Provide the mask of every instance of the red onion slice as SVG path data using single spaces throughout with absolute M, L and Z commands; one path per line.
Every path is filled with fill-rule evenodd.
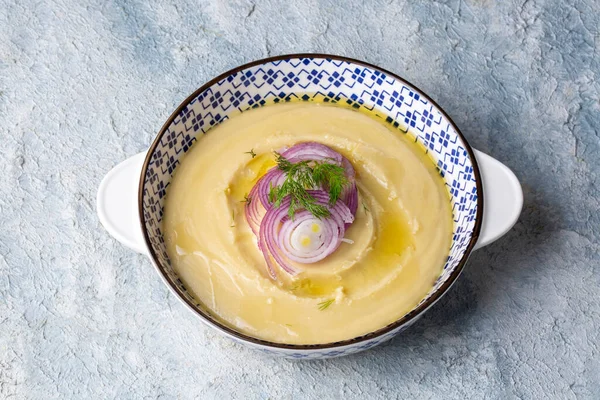
M 320 220 L 316 218 L 311 214 L 304 210 L 297 214 L 304 214 L 305 218 L 299 215 L 293 220 L 289 220 L 282 224 L 280 231 L 277 237 L 278 241 L 278 246 L 287 258 L 298 263 L 314 263 L 323 259 L 334 252 L 339 246 L 344 233 L 345 228 L 339 226 L 334 219 L 330 218 Z
M 351 182 L 353 182 L 355 177 L 355 171 L 352 165 L 348 159 L 342 156 L 342 160 L 341 164 L 345 171 L 345 174 Z
M 357 188 L 356 183 L 353 182 L 344 192 L 341 196 L 341 200 L 347 205 L 352 215 L 356 215 L 357 210 L 358 206 L 358 192 Z
M 281 206 L 276 208 L 274 207 L 267 211 L 260 225 L 259 238 L 259 246 L 267 263 L 268 268 L 271 268 L 270 261 L 271 256 L 285 271 L 291 275 L 296 275 L 297 271 L 285 261 L 277 250 L 276 245 L 276 229 L 278 226 L 281 219 L 286 216 L 290 205 L 289 196 L 283 200 Z
M 332 159 L 338 164 L 342 164 L 342 155 L 329 147 L 325 145 L 315 142 L 305 142 L 294 145 L 284 152 L 281 155 L 288 160 L 293 163 L 306 160 L 312 160 L 319 161 L 325 159 Z
M 250 202 L 246 204 L 245 209 L 245 216 L 248 223 L 254 234 L 258 236 L 259 229 L 262 217 L 261 212 L 259 209 L 259 205 L 260 201 L 257 197 L 258 185 L 255 185 L 252 189 L 248 195 Z
M 284 172 L 276 168 L 272 168 L 256 183 L 255 187 L 257 187 L 257 193 L 258 198 L 265 209 L 269 209 L 272 205 L 269 200 L 269 194 L 271 186 L 276 187 L 280 186 L 285 180 L 286 176 Z
M 352 223 L 354 217 L 347 206 L 342 202 L 337 202 L 334 206 L 329 208 L 330 216 L 324 219 L 318 219 L 306 210 L 298 211 L 294 219 L 287 218 L 288 209 L 290 205 L 290 200 L 287 196 L 282 202 L 280 207 L 273 207 L 267 211 L 260 225 L 259 239 L 261 248 L 268 264 L 270 256 L 287 272 L 292 275 L 298 274 L 296 269 L 290 265 L 290 261 L 301 263 L 315 263 L 332 254 L 340 245 L 344 236 L 346 223 Z M 312 190 L 308 191 L 315 199 L 318 204 L 328 206 L 329 202 L 329 195 L 321 190 Z M 313 230 L 314 226 L 318 226 L 318 230 Z
M 269 275 L 276 280 L 276 264 L 292 276 L 299 272 L 291 265 L 292 262 L 308 264 L 320 261 L 336 251 L 344 239 L 345 231 L 352 223 L 358 207 L 358 193 L 355 181 L 355 171 L 351 163 L 338 152 L 324 145 L 314 142 L 296 144 L 280 154 L 289 161 L 295 163 L 306 160 L 322 161 L 327 160 L 342 166 L 350 184 L 345 188 L 337 202 L 332 207 L 329 202 L 329 194 L 322 189 L 306 191 L 315 199 L 317 204 L 327 207 L 330 213 L 329 217 L 320 219 L 304 209 L 297 211 L 294 218 L 290 219 L 288 215 L 290 204 L 289 196 L 283 199 L 279 207 L 275 208 L 269 200 L 270 187 L 279 187 L 286 179 L 286 174 L 275 166 L 260 178 L 249 194 L 250 203 L 246 205 L 246 218 L 250 227 L 258 239 L 258 246 L 264 257 Z
M 258 247 L 261 251 L 265 260 L 267 268 L 267 272 L 268 272 L 272 279 L 276 279 L 277 277 L 275 270 L 275 266 L 272 258 L 269 252 L 268 247 L 266 241 L 265 235 L 261 235 L 259 232 L 258 239 Z M 295 275 L 295 271 L 290 272 L 287 270 L 289 274 Z M 262 228 L 262 223 L 261 226 Z
M 293 163 L 306 160 L 310 160 L 321 161 L 327 159 L 331 160 L 344 168 L 346 176 L 350 182 L 350 186 L 346 189 L 341 198 L 350 209 L 354 216 L 357 210 L 358 202 L 356 187 L 354 183 L 355 177 L 355 171 L 349 160 L 336 151 L 325 145 L 315 142 L 305 142 L 294 145 L 285 151 L 281 155 Z M 285 178 L 279 182 L 282 183 Z

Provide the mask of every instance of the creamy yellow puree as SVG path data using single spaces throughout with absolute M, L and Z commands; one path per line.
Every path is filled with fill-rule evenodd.
M 164 211 L 163 228 L 168 252 L 174 269 L 192 293 L 227 324 L 249 335 L 270 341 L 292 344 L 317 344 L 349 339 L 381 328 L 405 315 L 426 295 L 441 272 L 450 247 L 452 222 L 449 198 L 443 182 L 434 165 L 412 138 L 367 115 L 347 108 L 317 103 L 292 103 L 268 106 L 235 116 L 201 137 L 183 159 L 168 189 Z M 256 239 L 245 220 L 243 199 L 255 183 L 274 163 L 273 151 L 304 141 L 316 141 L 332 147 L 350 160 L 356 170 L 360 204 L 355 221 L 344 236 L 354 243 L 342 243 L 336 252 L 317 264 L 295 265 L 303 271 L 294 278 L 278 269 L 278 281 L 269 278 L 262 254 L 257 248 Z M 251 149 L 258 155 L 254 158 L 248 153 Z

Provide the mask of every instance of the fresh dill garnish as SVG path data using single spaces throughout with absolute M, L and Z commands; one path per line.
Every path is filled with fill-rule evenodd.
M 274 187 L 272 183 L 273 182 L 269 182 L 269 192 L 268 194 L 269 202 L 273 203 L 275 201 L 277 193 L 277 187 Z
M 292 163 L 275 151 L 277 168 L 286 173 L 286 180 L 279 187 L 270 186 L 269 199 L 278 208 L 286 196 L 290 196 L 290 203 L 288 214 L 292 219 L 298 209 L 305 209 L 319 219 L 327 217 L 331 214 L 327 207 L 317 203 L 308 190 L 320 188 L 325 188 L 329 193 L 329 203 L 331 207 L 336 203 L 348 181 L 343 167 L 334 163 L 323 161 L 308 160 Z
M 235 227 L 235 212 L 236 211 L 232 210 L 232 219 L 230 227 Z
M 251 155 L 252 158 L 255 158 L 256 157 L 256 153 L 255 153 L 252 148 L 250 151 L 246 152 L 244 152 L 244 154 L 248 154 Z
M 362 201 L 362 205 L 365 212 L 369 212 L 370 211 L 367 207 L 364 201 Z
M 245 205 L 250 205 L 252 200 L 252 197 L 250 197 L 246 194 L 245 196 L 244 194 L 244 199 L 239 202 L 242 202 L 247 204 Z
M 330 299 L 326 300 L 317 304 L 320 311 L 322 311 L 326 309 L 330 306 L 332 305 L 335 300 L 336 299 Z

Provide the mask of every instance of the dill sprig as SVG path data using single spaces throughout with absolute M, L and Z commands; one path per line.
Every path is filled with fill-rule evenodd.
M 246 152 L 244 152 L 244 154 L 248 154 L 251 155 L 252 158 L 255 158 L 256 157 L 256 153 L 255 153 L 252 148 L 250 151 Z
M 332 305 L 335 300 L 336 299 L 328 299 L 317 304 L 320 311 L 322 311 L 326 309 L 330 306 Z
M 246 203 L 247 206 L 251 204 L 252 198 L 250 195 L 249 197 L 248 194 L 244 195 L 244 199 L 239 202 Z
M 276 197 L 278 188 L 273 186 L 272 182 L 270 182 L 269 185 L 269 191 L 268 196 L 269 202 L 273 203 L 276 201 Z
M 331 207 L 336 203 L 348 181 L 343 167 L 332 162 L 308 160 L 292 163 L 275 151 L 277 166 L 280 170 L 286 173 L 286 179 L 279 187 L 270 186 L 269 199 L 278 208 L 286 196 L 290 196 L 290 205 L 288 215 L 292 219 L 298 209 L 305 209 L 318 218 L 324 218 L 330 215 L 328 208 L 316 202 L 313 196 L 308 193 L 309 189 L 324 188 L 329 191 L 329 203 Z

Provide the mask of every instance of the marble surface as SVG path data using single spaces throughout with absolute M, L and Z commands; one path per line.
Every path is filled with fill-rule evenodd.
M 156 1 L 59 0 L 51 2 L 0 0 L 0 343 L 0 398 L 201 398 L 205 399 L 356 398 L 598 399 L 600 391 L 600 187 L 599 39 L 600 7 L 596 1 L 531 0 L 498 2 L 487 0 L 418 2 L 349 0 L 341 7 L 337 1 L 182 1 L 170 6 Z M 513 230 L 501 240 L 475 253 L 458 284 L 415 326 L 388 344 L 354 356 L 324 361 L 296 362 L 270 358 L 235 344 L 206 328 L 170 294 L 146 259 L 124 248 L 105 233 L 95 214 L 95 194 L 101 178 L 114 164 L 146 148 L 173 109 L 202 83 L 233 66 L 266 56 L 305 51 L 336 53 L 378 64 L 409 79 L 436 100 L 452 117 L 473 145 L 512 167 L 522 183 L 526 199 L 522 216 Z

